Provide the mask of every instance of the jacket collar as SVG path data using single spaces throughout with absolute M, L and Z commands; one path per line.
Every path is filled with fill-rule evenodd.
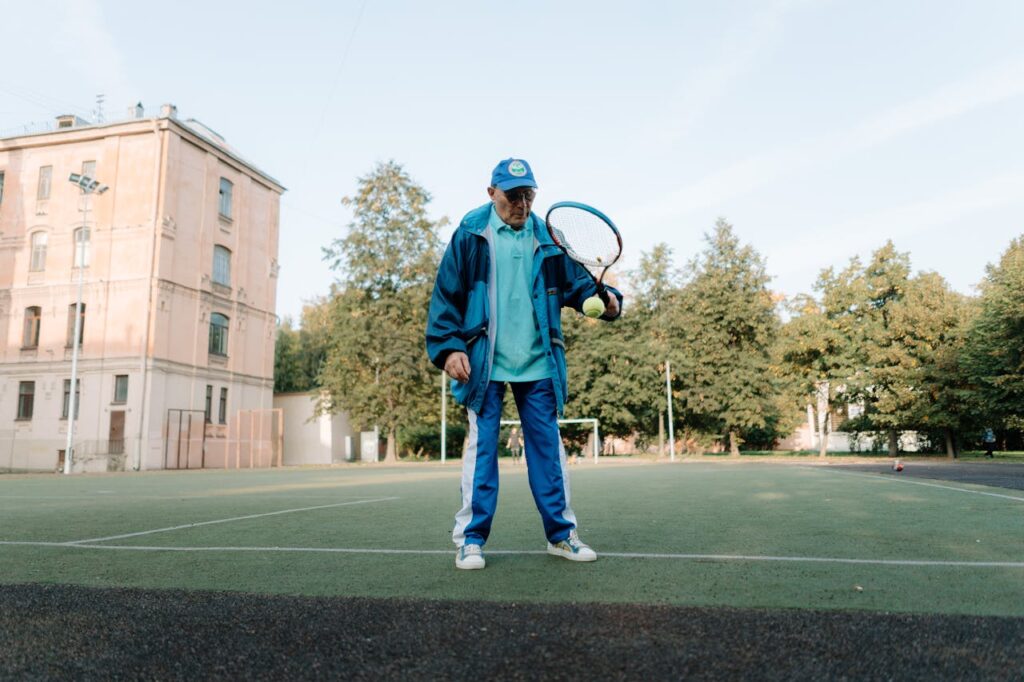
M 466 214 L 461 223 L 461 227 L 478 236 L 483 236 L 488 227 L 492 203 L 488 202 Z M 536 213 L 531 212 L 530 220 L 535 240 L 541 245 L 554 245 L 543 221 Z

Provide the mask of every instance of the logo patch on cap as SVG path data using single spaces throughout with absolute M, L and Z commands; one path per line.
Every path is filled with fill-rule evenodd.
M 522 177 L 527 174 L 527 170 L 523 162 L 518 160 L 512 160 L 508 166 L 508 171 L 510 175 L 517 177 Z

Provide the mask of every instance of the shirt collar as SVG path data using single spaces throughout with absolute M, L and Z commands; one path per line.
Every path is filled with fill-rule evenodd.
M 517 230 L 502 221 L 498 215 L 492 202 L 489 220 L 489 225 L 494 232 L 507 231 L 517 235 L 526 231 L 526 226 Z

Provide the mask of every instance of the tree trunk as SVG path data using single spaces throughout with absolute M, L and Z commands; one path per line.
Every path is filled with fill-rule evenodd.
M 888 429 L 888 453 L 890 457 L 897 457 L 899 453 L 898 432 L 894 429 Z
M 827 454 L 828 442 L 828 419 L 830 410 L 829 403 L 829 383 L 824 381 L 818 383 L 817 400 L 818 432 L 819 432 L 819 457 L 825 457 Z
M 729 432 L 730 452 L 730 456 L 735 457 L 739 457 L 740 455 L 737 436 L 736 431 L 732 430 Z
M 945 431 L 946 455 L 950 459 L 956 458 L 956 452 L 952 429 L 946 428 Z
M 814 440 L 816 432 L 814 407 L 809 401 L 806 406 L 808 434 L 810 449 L 814 449 Z
M 388 428 L 386 451 L 384 462 L 396 463 L 397 459 L 396 451 L 397 435 L 397 431 L 395 427 Z

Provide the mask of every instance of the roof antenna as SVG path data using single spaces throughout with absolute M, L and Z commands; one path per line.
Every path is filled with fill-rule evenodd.
M 96 107 L 94 114 L 95 123 L 99 124 L 104 122 L 104 115 L 103 106 L 105 98 L 105 94 L 97 94 L 96 97 Z

